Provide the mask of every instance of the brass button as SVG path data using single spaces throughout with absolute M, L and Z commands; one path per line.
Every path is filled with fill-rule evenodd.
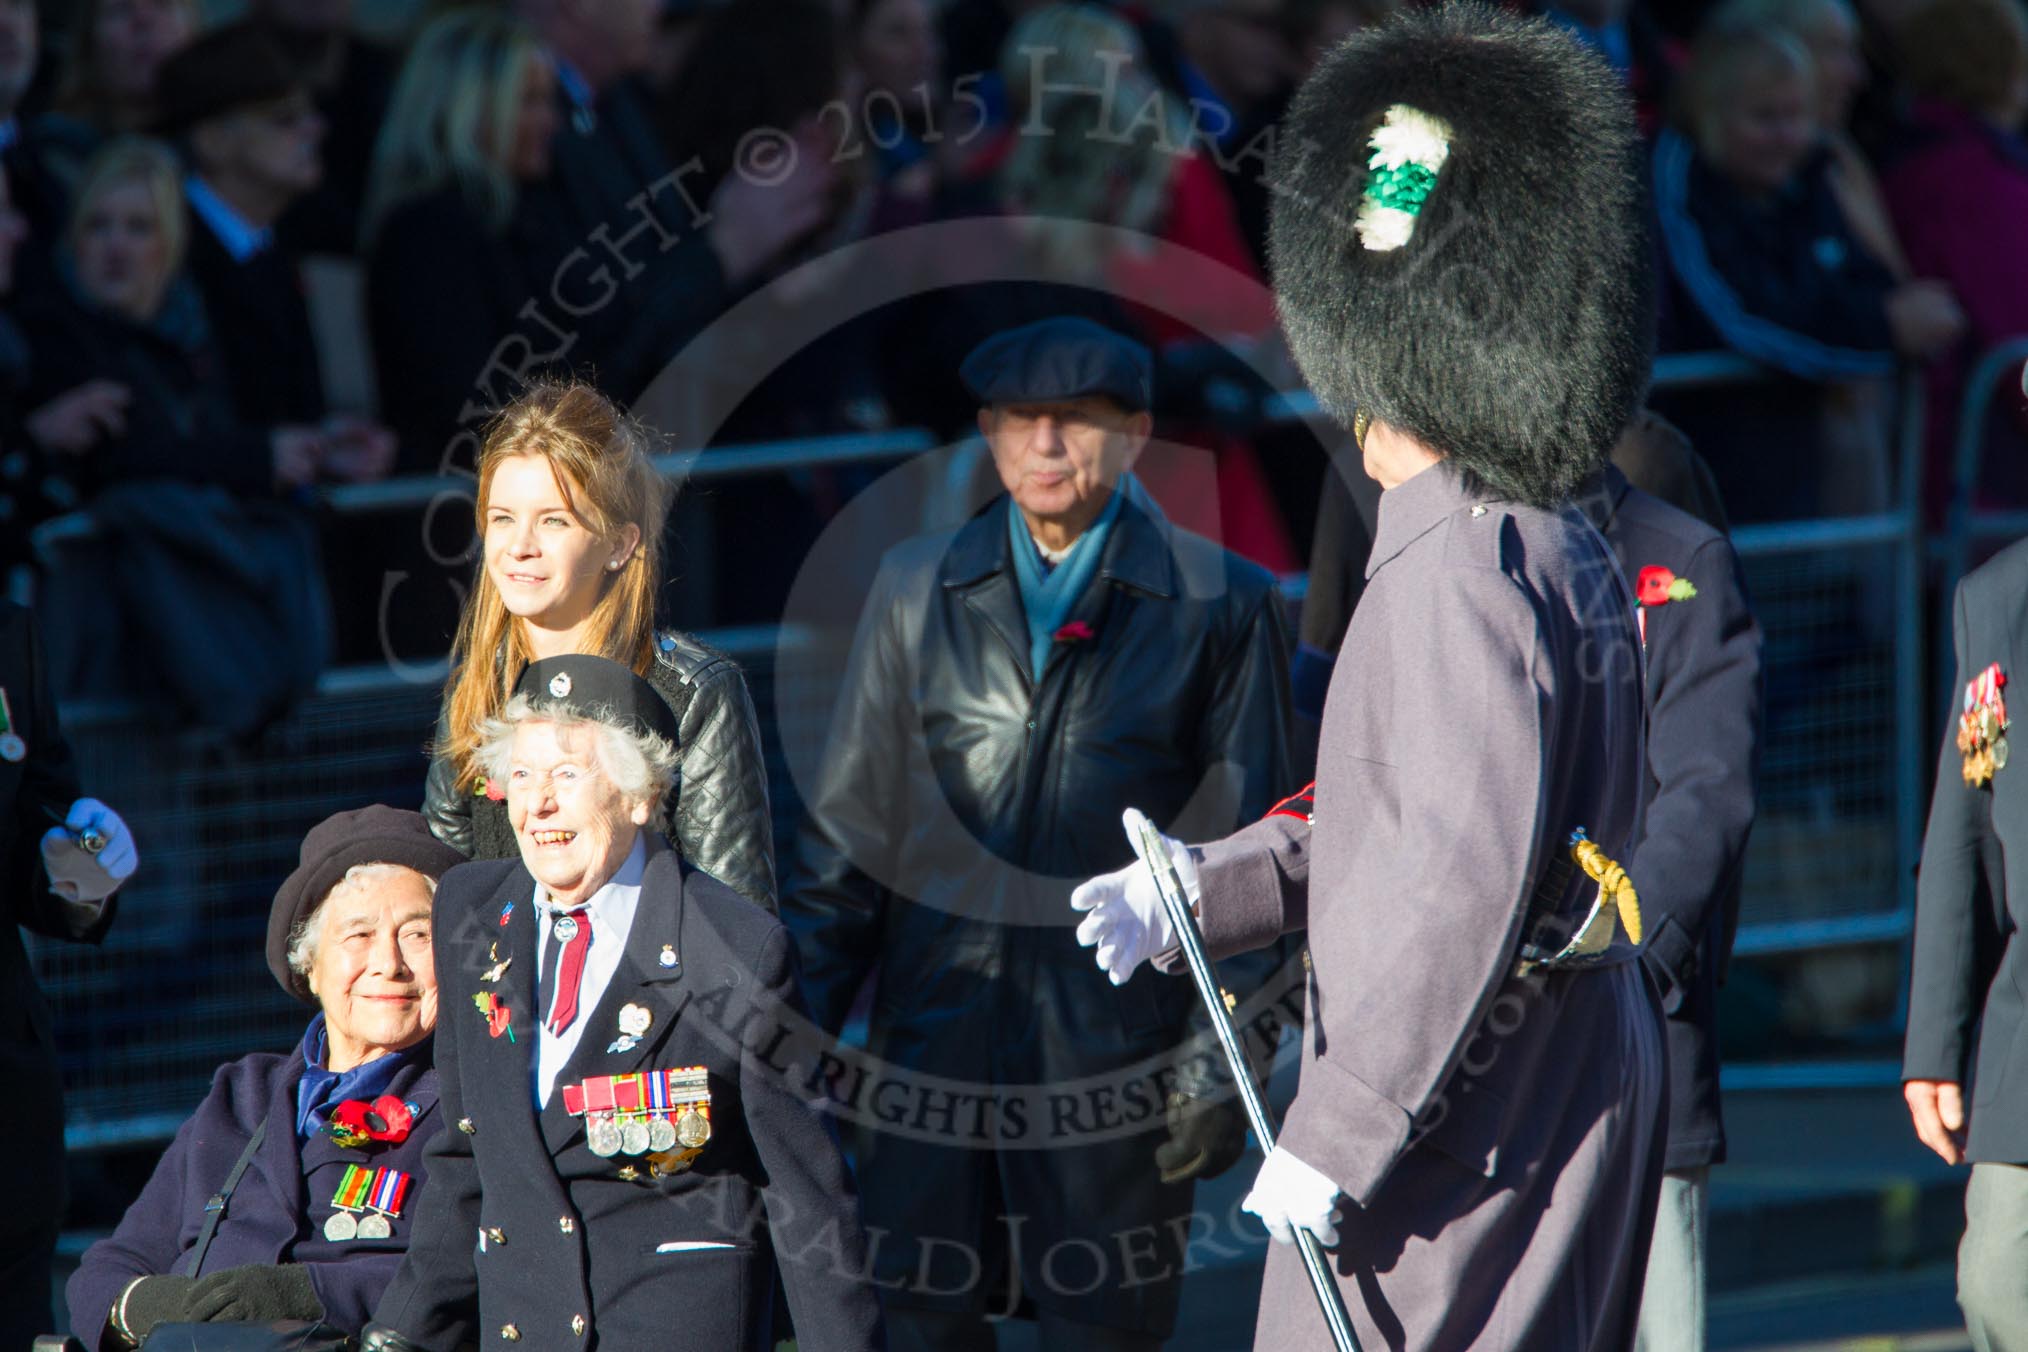
M 574 1335 L 582 1337 L 586 1327 L 586 1322 L 582 1314 L 572 1316 L 571 1329 Z
M 632 1165 L 621 1167 L 618 1171 L 618 1176 L 621 1181 L 635 1181 L 638 1176 L 638 1170 Z
M 558 1222 L 561 1233 L 568 1235 L 574 1233 L 574 1219 L 568 1216 L 559 1218 Z
M 475 1126 L 471 1117 L 461 1117 L 456 1124 L 459 1131 L 469 1136 L 475 1134 Z
M 510 1342 L 519 1341 L 521 1336 L 517 1326 L 511 1322 L 502 1326 L 501 1333 L 503 1339 Z
M 502 1228 L 494 1227 L 487 1230 L 487 1236 L 490 1242 L 495 1245 L 505 1245 L 507 1238 Z

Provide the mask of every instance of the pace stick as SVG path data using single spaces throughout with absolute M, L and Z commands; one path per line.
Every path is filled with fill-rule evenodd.
M 1160 832 L 1143 816 L 1136 829 L 1128 832 L 1137 856 L 1150 868 L 1192 978 L 1211 1019 L 1212 1026 L 1226 1058 L 1249 1123 L 1264 1152 L 1274 1149 L 1275 1131 L 1263 1097 L 1255 1083 L 1190 908 L 1187 895 Z M 1295 1240 L 1328 1329 L 1339 1352 L 1359 1352 L 1347 1312 L 1318 1240 L 1309 1230 L 1296 1227 Z

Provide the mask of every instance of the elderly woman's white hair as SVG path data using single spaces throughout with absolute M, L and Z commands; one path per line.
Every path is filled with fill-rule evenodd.
M 679 757 L 677 747 L 668 739 L 620 720 L 591 717 L 561 702 L 514 695 L 498 717 L 485 720 L 480 726 L 476 758 L 488 779 L 504 782 L 516 730 L 525 723 L 551 723 L 561 731 L 587 727 L 596 731 L 597 763 L 627 801 L 649 805 L 651 827 L 666 832 L 668 793 L 675 781 Z
M 403 874 L 412 874 L 422 880 L 433 898 L 437 888 L 437 879 L 400 864 L 376 862 L 353 865 L 316 906 L 292 928 L 289 938 L 286 963 L 293 972 L 306 977 L 315 962 L 322 935 L 323 921 L 331 902 L 351 893 L 370 891 L 384 881 Z

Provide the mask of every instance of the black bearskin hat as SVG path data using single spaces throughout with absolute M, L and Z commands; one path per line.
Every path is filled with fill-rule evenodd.
M 1605 61 L 1550 24 L 1455 0 L 1436 9 L 1407 13 L 1352 37 L 1326 57 L 1292 103 L 1275 161 L 1271 257 L 1280 313 L 1298 362 L 1323 405 L 1345 422 L 1361 411 L 1444 453 L 1491 490 L 1543 507 L 1564 499 L 1600 465 L 1644 396 L 1652 360 L 1652 284 L 1642 222 L 1636 130 L 1631 105 Z

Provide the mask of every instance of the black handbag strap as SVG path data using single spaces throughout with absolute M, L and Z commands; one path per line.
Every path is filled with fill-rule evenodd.
M 218 1192 L 212 1194 L 205 1204 L 205 1221 L 194 1245 L 182 1267 L 182 1275 L 195 1278 L 222 1218 L 228 1201 L 264 1140 L 267 1123 L 264 1118 L 255 1128 L 247 1144 Z

